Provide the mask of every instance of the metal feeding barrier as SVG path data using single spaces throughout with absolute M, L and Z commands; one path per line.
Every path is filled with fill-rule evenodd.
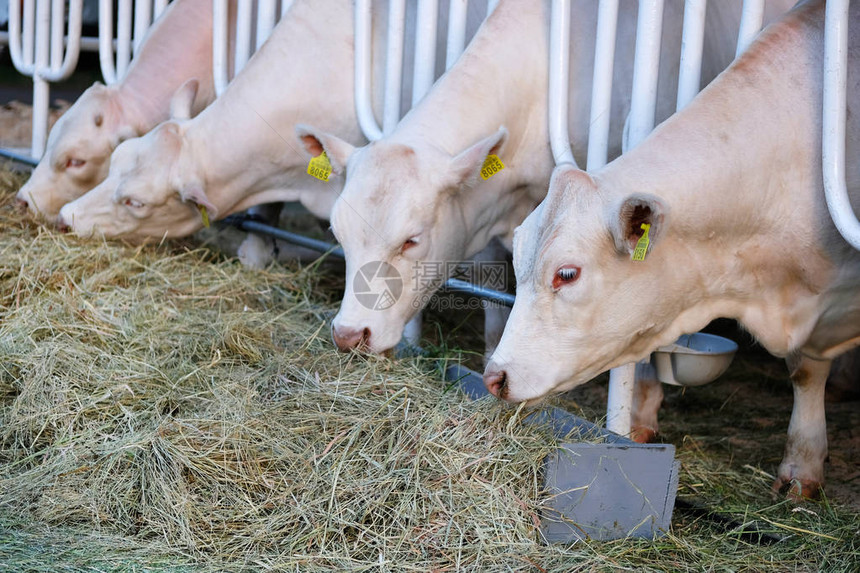
M 46 146 L 49 106 L 49 82 L 56 82 L 68 78 L 76 67 L 80 51 L 83 4 L 83 0 L 69 0 L 67 35 L 66 30 L 66 4 L 64 0 L 23 0 L 9 2 L 9 24 L 8 43 L 10 55 L 14 66 L 19 72 L 33 78 L 33 105 L 31 155 L 35 158 L 40 158 Z

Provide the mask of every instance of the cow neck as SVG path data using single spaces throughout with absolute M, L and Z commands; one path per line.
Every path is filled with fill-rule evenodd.
M 486 182 L 480 181 L 475 188 L 464 192 L 460 199 L 470 241 L 467 251 L 478 252 L 496 235 L 509 233 L 521 220 L 516 204 L 524 194 L 511 192 L 532 186 L 534 194 L 545 193 L 552 165 L 547 143 L 548 137 L 546 99 L 546 88 L 548 81 L 548 3 L 521 0 L 502 3 L 480 29 L 456 65 L 441 78 L 420 104 L 406 115 L 391 136 L 389 140 L 417 147 L 429 146 L 454 156 L 504 126 L 510 133 L 503 152 L 506 168 Z
M 148 34 L 141 57 L 135 57 L 118 87 L 127 121 L 139 134 L 146 133 L 162 121 L 168 119 L 168 112 L 173 93 L 187 80 L 195 76 L 200 85 L 197 101 L 209 102 L 214 96 L 212 85 L 212 9 L 204 0 L 170 4 L 164 17 L 159 18 Z M 173 86 L 166 91 L 163 86 Z M 159 78 L 155 83 L 152 78 Z
M 278 26 L 269 40 L 251 60 L 241 74 L 221 97 L 189 124 L 185 136 L 196 156 L 195 161 L 203 172 L 210 200 L 227 212 L 257 194 L 285 189 L 285 200 L 297 200 L 301 189 L 314 183 L 306 173 L 307 159 L 300 151 L 300 143 L 295 134 L 296 123 L 307 123 L 338 134 L 356 144 L 362 142 L 355 116 L 352 74 L 343 72 L 352 66 L 352 52 L 344 49 L 331 29 L 337 26 L 351 30 L 351 13 L 342 14 L 337 2 L 295 3 L 286 19 Z M 308 46 L 315 46 L 313 54 L 308 54 Z
M 820 26 L 807 25 L 816 14 L 808 6 L 765 32 L 754 48 L 734 64 L 683 111 L 666 121 L 642 144 L 594 175 L 609 202 L 637 191 L 661 196 L 669 208 L 667 230 L 651 254 L 663 263 L 667 281 L 687 283 L 681 292 L 695 292 L 689 306 L 709 304 L 714 315 L 740 319 L 771 351 L 785 352 L 806 338 L 814 316 L 810 312 L 815 294 L 826 287 L 830 268 L 821 250 L 820 222 L 823 205 L 820 158 L 820 122 L 821 43 Z M 695 307 L 685 312 L 695 316 Z

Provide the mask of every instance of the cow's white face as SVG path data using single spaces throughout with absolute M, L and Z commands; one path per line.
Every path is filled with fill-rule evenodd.
M 136 135 L 129 127 L 122 125 L 122 115 L 115 101 L 116 91 L 97 82 L 82 94 L 73 106 L 64 113 L 53 127 L 49 136 L 44 155 L 27 182 L 18 192 L 17 198 L 26 204 L 33 213 L 52 221 L 57 215 L 63 205 L 79 197 L 94 187 L 107 176 L 111 153 L 121 140 Z
M 335 172 L 346 170 L 345 188 L 332 209 L 332 230 L 343 248 L 346 260 L 346 284 L 344 298 L 332 326 L 333 338 L 340 349 L 361 347 L 371 352 L 382 352 L 392 348 L 400 341 L 406 323 L 425 306 L 453 269 L 451 263 L 465 259 L 468 239 L 463 210 L 463 197 L 479 180 L 481 167 L 488 153 L 497 151 L 504 143 L 507 132 L 503 129 L 453 157 L 439 149 L 423 148 L 419 151 L 410 146 L 382 140 L 356 150 L 337 138 L 300 125 L 297 131 L 309 154 L 315 156 L 325 150 Z
M 182 125 L 174 120 L 163 123 L 142 137 L 126 141 L 119 145 L 112 156 L 108 177 L 92 191 L 62 208 L 58 224 L 69 228 L 81 236 L 103 235 L 108 238 L 120 238 L 135 241 L 151 238 L 187 236 L 204 225 L 200 207 L 206 207 L 208 217 L 214 219 L 218 212 L 205 196 L 202 183 L 195 178 L 188 151 L 184 142 Z
M 485 384 L 495 395 L 512 402 L 535 401 L 549 394 L 568 390 L 615 366 L 638 360 L 650 351 L 655 340 L 661 335 L 672 307 L 671 301 L 662 300 L 662 261 L 650 252 L 642 262 L 630 260 L 641 233 L 641 224 L 648 223 L 652 247 L 661 240 L 666 224 L 666 209 L 661 200 L 652 195 L 636 194 L 623 197 L 611 197 L 602 193 L 589 175 L 569 167 L 556 168 L 546 200 L 516 229 L 514 237 L 514 264 L 517 282 L 516 301 L 502 337 L 485 370 Z

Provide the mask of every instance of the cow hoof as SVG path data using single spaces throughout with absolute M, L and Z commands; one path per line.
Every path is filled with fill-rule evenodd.
M 237 250 L 237 254 L 240 261 L 245 268 L 257 270 L 264 269 L 273 259 L 272 242 L 254 234 L 248 234 L 248 235 Z
M 638 443 L 650 443 L 656 441 L 657 433 L 654 429 L 644 426 L 636 426 L 631 429 L 630 439 Z
M 820 499 L 822 490 L 822 484 L 814 480 L 807 480 L 796 478 L 786 478 L 780 477 L 775 480 L 772 488 L 775 494 L 781 495 L 794 502 Z

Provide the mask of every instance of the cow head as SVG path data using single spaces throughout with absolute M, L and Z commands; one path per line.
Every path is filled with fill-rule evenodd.
M 82 94 L 73 106 L 62 115 L 51 130 L 43 157 L 24 186 L 18 192 L 17 199 L 26 205 L 32 212 L 49 220 L 53 220 L 63 205 L 81 196 L 107 177 L 110 154 L 121 141 L 138 134 L 125 122 L 118 100 L 116 88 L 96 83 Z
M 466 258 L 470 239 L 464 212 L 464 203 L 470 191 L 480 180 L 480 168 L 489 153 L 501 153 L 507 137 L 507 130 L 501 129 L 453 156 L 437 148 L 426 145 L 420 148 L 387 140 L 381 140 L 357 149 L 334 136 L 301 125 L 296 130 L 310 157 L 325 151 L 335 172 L 346 172 L 345 188 L 332 209 L 332 229 L 343 248 L 346 260 L 346 284 L 344 298 L 332 326 L 333 338 L 340 349 L 361 347 L 372 352 L 384 352 L 400 341 L 405 324 L 424 307 L 452 269 L 446 262 L 457 262 Z
M 190 115 L 193 94 L 178 93 L 171 105 L 174 119 L 164 122 L 142 137 L 128 140 L 119 145 L 111 156 L 109 173 L 105 180 L 85 195 L 63 207 L 58 218 L 58 225 L 71 229 L 81 236 L 100 234 L 108 238 L 120 237 L 136 242 L 151 237 L 179 237 L 189 235 L 202 227 L 205 220 L 218 217 L 218 210 L 205 194 L 203 180 L 197 175 L 192 153 L 184 137 L 185 124 Z
M 613 194 L 603 189 L 586 173 L 565 165 L 555 170 L 547 197 L 514 233 L 514 261 L 517 283 L 516 301 L 502 337 L 485 370 L 485 384 L 492 393 L 511 402 L 536 400 L 548 394 L 568 390 L 613 367 L 641 359 L 660 344 L 668 343 L 678 335 L 670 326 L 682 303 L 665 294 L 671 287 L 671 266 L 666 266 L 660 249 L 665 246 L 668 221 L 668 210 L 662 199 L 647 193 Z M 642 224 L 649 225 L 650 245 L 642 262 L 631 258 L 643 233 Z

